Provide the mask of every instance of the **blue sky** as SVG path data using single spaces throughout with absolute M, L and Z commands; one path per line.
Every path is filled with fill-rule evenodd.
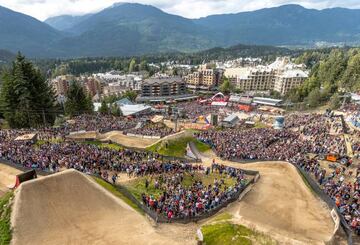
M 335 7 L 360 8 L 360 0 L 285 0 L 134 0 L 136 1 L 129 0 L 125 2 L 135 2 L 154 5 L 169 13 L 175 14 L 190 18 L 197 18 L 207 16 L 212 14 L 231 13 L 254 10 L 267 7 L 272 7 L 290 3 L 299 4 L 305 7 L 320 9 Z M 32 16 L 41 20 L 54 16 L 65 14 L 78 15 L 92 12 L 96 12 L 120 1 L 118 0 L 0 0 L 0 5 Z

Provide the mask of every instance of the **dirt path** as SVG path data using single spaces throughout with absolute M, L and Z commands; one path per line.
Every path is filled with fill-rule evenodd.
M 13 186 L 15 183 L 16 175 L 20 173 L 21 173 L 21 171 L 15 168 L 13 168 L 7 165 L 3 164 L 0 163 L 0 198 L 5 192 L 9 191 L 8 186 Z
M 215 158 L 217 162 L 245 169 L 260 171 L 260 180 L 253 187 L 251 191 L 240 201 L 230 206 L 227 211 L 234 215 L 234 222 L 251 227 L 253 227 L 262 232 L 266 233 L 282 243 L 291 244 L 323 244 L 323 242 L 329 240 L 334 229 L 334 224 L 330 215 L 330 211 L 324 203 L 316 197 L 304 183 L 301 177 L 298 173 L 295 167 L 288 163 L 282 162 L 252 163 L 248 165 L 225 161 Z M 205 164 L 210 165 L 214 154 L 203 158 Z
M 68 170 L 61 173 L 35 180 L 27 182 L 21 185 L 16 195 L 12 214 L 13 236 L 12 244 L 126 244 L 183 244 L 183 240 L 176 240 L 173 236 L 161 235 L 157 228 L 155 228 L 142 216 L 132 209 L 121 200 L 117 198 L 99 186 L 88 177 L 80 173 L 73 170 Z

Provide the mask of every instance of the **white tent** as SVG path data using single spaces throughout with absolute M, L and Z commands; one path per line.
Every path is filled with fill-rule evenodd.
M 124 105 L 120 106 L 120 110 L 121 110 L 123 115 L 125 116 L 129 116 L 142 113 L 146 113 L 146 112 L 151 110 L 151 106 L 149 106 L 142 104 L 136 104 L 134 105 Z

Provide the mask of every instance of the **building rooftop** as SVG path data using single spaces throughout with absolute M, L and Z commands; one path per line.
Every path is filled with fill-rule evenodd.
M 121 99 L 115 102 L 118 106 L 127 105 L 134 105 L 133 101 L 132 103 L 128 98 L 124 98 L 122 99 Z
M 183 82 L 183 79 L 181 77 L 175 76 L 177 77 L 167 77 L 155 78 L 151 78 L 144 80 L 143 84 L 146 85 L 158 84 L 165 83 L 182 82 Z
M 278 106 L 282 101 L 283 100 L 277 99 L 268 98 L 262 97 L 254 97 L 253 100 L 253 102 L 258 104 L 274 106 Z
M 231 115 L 230 115 L 223 120 L 223 122 L 232 123 L 236 122 L 239 118 L 237 115 L 233 114 Z
M 287 70 L 283 72 L 280 76 L 280 77 L 287 78 L 297 78 L 295 77 L 307 78 L 308 76 L 309 75 L 305 72 L 299 69 L 295 69 L 293 70 Z
M 151 108 L 152 107 L 142 104 L 134 104 L 130 105 L 124 105 L 120 106 L 120 110 L 121 110 L 123 115 L 126 116 L 128 116 L 140 113 L 144 111 L 150 110 Z

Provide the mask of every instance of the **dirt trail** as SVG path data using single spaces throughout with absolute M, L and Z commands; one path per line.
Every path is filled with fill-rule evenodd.
M 8 186 L 13 186 L 15 183 L 16 177 L 21 171 L 15 168 L 13 168 L 7 165 L 3 164 L 0 163 L 0 198 L 5 192 L 9 191 Z
M 30 181 L 21 185 L 16 195 L 12 214 L 13 236 L 12 244 L 117 244 L 183 244 L 184 239 L 176 239 L 177 236 L 163 235 L 147 221 L 145 217 L 135 211 L 122 201 L 105 190 L 88 177 L 73 170 L 68 170 L 61 173 Z
M 280 242 L 287 244 L 322 244 L 330 239 L 334 229 L 334 223 L 330 215 L 330 211 L 325 204 L 320 199 L 316 197 L 304 183 L 301 177 L 294 166 L 285 162 L 274 162 L 241 164 L 227 161 L 223 161 L 217 158 L 212 153 L 206 157 L 203 156 L 203 164 L 210 165 L 214 157 L 218 162 L 240 168 L 259 171 L 261 176 L 259 180 L 241 201 L 234 204 L 228 208 L 228 212 L 234 215 L 234 222 L 255 228 L 260 231 L 268 234 Z

